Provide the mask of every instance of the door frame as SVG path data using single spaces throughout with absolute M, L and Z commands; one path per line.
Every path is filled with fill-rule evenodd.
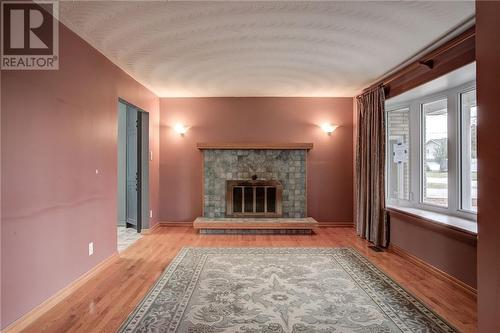
M 139 234 L 142 230 L 144 225 L 143 221 L 144 217 L 143 214 L 144 208 L 149 208 L 149 158 L 144 159 L 145 156 L 149 157 L 149 137 L 144 138 L 145 133 L 143 133 L 142 124 L 142 115 L 145 114 L 149 118 L 149 113 L 133 104 L 120 97 L 118 99 L 118 105 L 121 103 L 128 107 L 133 108 L 137 110 L 137 175 L 138 175 L 136 184 L 137 194 L 137 227 L 136 229 Z M 145 147 L 144 147 L 143 143 L 147 143 L 147 151 L 143 151 Z M 147 171 L 148 173 L 147 177 L 144 177 L 143 171 Z M 148 191 L 147 195 L 143 196 L 143 191 Z M 127 205 L 127 199 L 125 194 L 125 205 Z M 146 196 L 146 200 L 144 203 L 142 198 Z M 146 178 L 147 183 L 143 182 L 143 178 Z M 126 227 L 129 227 L 126 221 Z M 149 135 L 149 130 L 147 134 Z

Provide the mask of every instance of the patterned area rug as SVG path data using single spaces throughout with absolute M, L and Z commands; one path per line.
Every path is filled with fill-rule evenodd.
M 454 329 L 384 274 L 356 251 L 348 248 L 183 248 L 148 294 L 120 328 L 120 332 L 129 332 L 248 333 L 278 333 L 282 332 L 305 333 L 356 332 L 360 333 L 405 332 L 456 332 Z

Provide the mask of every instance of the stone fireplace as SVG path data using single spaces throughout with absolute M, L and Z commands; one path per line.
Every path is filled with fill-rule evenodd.
M 207 149 L 203 151 L 204 172 L 204 217 L 214 218 L 235 217 L 271 217 L 304 218 L 306 214 L 306 160 L 307 150 L 303 149 Z
M 314 228 L 318 227 L 318 222 L 311 217 L 307 217 L 306 183 L 307 179 L 307 153 L 313 147 L 313 143 L 248 144 L 212 143 L 200 143 L 196 145 L 203 153 L 203 216 L 197 218 L 192 224 L 201 234 L 310 234 Z

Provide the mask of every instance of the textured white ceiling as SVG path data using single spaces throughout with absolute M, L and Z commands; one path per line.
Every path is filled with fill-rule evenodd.
M 365 86 L 410 57 L 474 14 L 474 2 L 456 2 L 446 1 L 422 2 L 223 2 L 76 1 L 60 3 L 60 17 L 62 22 L 136 79 L 160 96 L 188 97 L 193 96 L 352 96 Z

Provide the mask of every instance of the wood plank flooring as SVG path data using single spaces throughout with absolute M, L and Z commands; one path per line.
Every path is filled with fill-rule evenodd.
M 387 252 L 378 253 L 368 249 L 366 242 L 358 238 L 352 228 L 320 228 L 315 235 L 200 235 L 192 227 L 162 227 L 143 237 L 119 255 L 118 259 L 28 327 L 24 332 L 40 333 L 45 332 L 80 332 L 84 333 L 101 332 L 115 332 L 181 248 L 186 246 L 203 247 L 352 247 L 356 249 L 401 285 L 449 322 L 463 332 L 477 332 L 476 299 L 450 284 L 429 274 L 417 266 L 395 254 Z

